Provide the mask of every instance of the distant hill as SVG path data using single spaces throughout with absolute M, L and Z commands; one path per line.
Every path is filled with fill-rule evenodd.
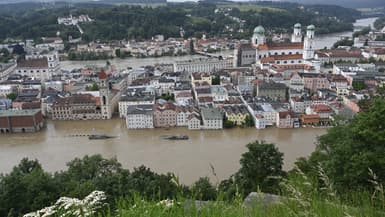
M 295 2 L 305 4 L 324 4 L 337 5 L 345 7 L 354 8 L 360 8 L 379 7 L 383 7 L 385 4 L 384 0 L 284 0 L 286 1 Z
M 0 4 L 6 4 L 17 3 L 26 2 L 45 3 L 59 2 L 76 3 L 94 3 L 105 4 L 124 3 L 144 3 L 142 4 L 151 3 L 165 3 L 168 1 L 166 0 L 0 0 Z
M 303 4 L 322 4 L 337 5 L 345 7 L 354 8 L 382 7 L 385 5 L 384 0 L 270 0 L 277 3 L 278 1 L 285 2 L 295 2 Z M 86 2 L 102 3 L 106 4 L 117 3 L 166 3 L 167 0 L 4 0 L 0 0 L 0 4 L 16 3 L 25 2 L 38 2 L 42 3 L 53 2 L 69 2 L 73 3 Z M 199 0 L 168 0 L 170 2 L 196 1 Z M 233 0 L 234 2 L 245 1 L 265 1 L 263 0 Z M 213 0 L 213 2 L 219 1 L 221 0 Z

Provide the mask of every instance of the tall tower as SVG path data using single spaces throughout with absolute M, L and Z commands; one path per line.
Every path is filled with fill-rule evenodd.
M 110 107 L 110 96 L 109 98 L 110 93 L 108 81 L 108 77 L 106 73 L 105 73 L 103 69 L 99 74 L 99 82 L 100 80 L 99 88 L 100 96 L 101 108 L 102 118 L 105 119 L 109 119 L 113 116 L 112 115 Z
M 261 26 L 257 26 L 254 30 L 252 38 L 252 45 L 257 46 L 263 44 L 267 43 L 266 42 L 265 35 L 265 29 Z
M 292 40 L 291 40 L 293 43 L 298 42 L 302 42 L 302 38 L 301 25 L 302 24 L 298 23 L 294 25 L 294 31 L 292 36 Z
M 314 25 L 310 25 L 307 27 L 307 31 L 306 36 L 304 42 L 304 44 L 303 59 L 306 60 L 314 59 L 314 51 L 315 53 L 314 46 L 314 37 L 315 27 Z

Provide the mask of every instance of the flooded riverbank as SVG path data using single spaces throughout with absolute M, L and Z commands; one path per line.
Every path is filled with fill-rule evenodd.
M 145 165 L 158 172 L 175 172 L 183 183 L 190 184 L 202 176 L 209 176 L 213 178 L 211 173 L 210 164 L 214 166 L 219 179 L 227 178 L 239 169 L 239 159 L 246 150 L 246 144 L 258 140 L 263 140 L 276 144 L 280 151 L 284 153 L 284 169 L 290 169 L 297 158 L 303 156 L 308 156 L 315 148 L 314 144 L 316 137 L 326 132 L 325 129 L 304 128 L 300 129 L 284 129 L 270 128 L 259 131 L 253 128 L 212 131 L 190 131 L 185 128 L 142 130 L 128 130 L 121 119 L 89 121 L 48 121 L 46 129 L 41 132 L 32 134 L 0 134 L 0 172 L 9 172 L 24 157 L 38 159 L 46 170 L 51 171 L 65 170 L 67 162 L 77 157 L 93 154 L 100 154 L 106 158 L 117 157 L 124 167 L 130 169 L 141 165 Z M 102 133 L 118 137 L 112 139 L 104 140 L 90 140 L 86 137 L 72 137 L 68 135 L 81 134 L 89 134 L 93 132 Z M 189 140 L 166 140 L 159 138 L 165 134 L 185 134 L 189 136 Z

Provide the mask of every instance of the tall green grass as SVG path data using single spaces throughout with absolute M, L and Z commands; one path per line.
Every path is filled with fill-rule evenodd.
M 320 166 L 319 171 L 319 185 L 323 187 L 316 187 L 314 180 L 310 180 L 306 175 L 299 170 L 281 183 L 282 190 L 280 203 L 265 204 L 257 202 L 250 206 L 243 205 L 243 196 L 237 193 L 234 199 L 230 201 L 223 200 L 223 193 L 219 192 L 217 200 L 206 202 L 198 206 L 196 206 L 194 197 L 190 198 L 183 197 L 181 194 L 171 200 L 158 202 L 160 201 L 145 200 L 137 194 L 131 198 L 122 199 L 118 201 L 116 210 L 103 213 L 101 216 L 106 217 L 129 217 L 133 216 L 144 217 L 182 217 L 186 216 L 197 217 L 239 217 L 243 216 L 250 217 L 376 217 L 385 216 L 385 206 L 383 186 L 380 182 L 376 182 L 376 177 L 373 173 L 373 192 L 352 189 L 352 191 L 342 196 L 336 194 L 332 183 Z

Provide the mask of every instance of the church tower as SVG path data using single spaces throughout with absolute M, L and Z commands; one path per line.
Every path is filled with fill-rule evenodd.
M 301 25 L 302 24 L 298 23 L 294 25 L 294 31 L 292 37 L 291 42 L 295 43 L 298 42 L 302 42 L 302 38 Z
M 105 73 L 103 69 L 99 74 L 99 82 L 100 80 L 99 88 L 100 96 L 101 108 L 102 118 L 105 119 L 109 119 L 113 116 L 112 115 L 110 107 L 110 90 L 108 81 L 108 77 L 106 73 Z
M 254 30 L 252 38 L 252 45 L 255 46 L 261 45 L 266 43 L 265 34 L 265 29 L 261 26 L 257 26 Z
M 310 25 L 307 27 L 307 31 L 306 36 L 304 42 L 303 59 L 306 60 L 314 59 L 314 55 L 315 51 L 314 46 L 315 46 L 314 39 L 315 26 L 314 25 Z

